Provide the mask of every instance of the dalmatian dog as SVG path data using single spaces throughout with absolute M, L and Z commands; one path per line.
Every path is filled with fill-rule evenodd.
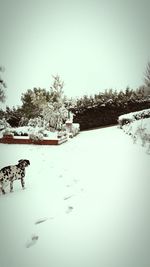
M 0 189 L 4 195 L 5 193 L 5 189 L 9 184 L 10 186 L 10 192 L 13 192 L 13 184 L 14 180 L 19 180 L 21 181 L 22 189 L 26 188 L 25 187 L 24 176 L 25 178 L 25 169 L 29 164 L 30 166 L 30 161 L 25 159 L 20 159 L 22 160 L 19 160 L 17 165 L 6 166 L 0 170 Z

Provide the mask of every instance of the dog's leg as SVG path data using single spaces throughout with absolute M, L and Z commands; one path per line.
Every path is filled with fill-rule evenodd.
M 25 189 L 25 182 L 23 178 L 21 178 L 21 181 L 22 189 Z
M 4 191 L 3 187 L 0 188 L 2 192 L 2 194 L 5 194 L 5 189 Z
M 4 189 L 3 188 L 1 189 L 3 194 L 6 194 Z
M 10 181 L 10 192 L 13 192 L 13 181 L 14 180 Z

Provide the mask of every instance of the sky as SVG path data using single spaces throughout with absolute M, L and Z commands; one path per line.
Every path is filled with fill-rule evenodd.
M 5 105 L 14 106 L 21 104 L 21 95 L 29 89 L 33 89 L 34 87 L 49 88 L 53 81 L 52 75 L 58 74 L 64 82 L 64 94 L 69 97 L 79 97 L 85 94 L 92 95 L 103 91 L 110 88 L 120 91 L 128 86 L 134 89 L 143 84 L 143 77 L 147 62 L 150 60 L 150 15 L 150 0 L 85 0 L 78 0 L 74 1 L 70 0 L 32 0 L 28 1 L 16 0 L 0 0 L 0 34 L 1 38 L 0 47 L 0 65 L 5 66 L 5 72 L 1 74 L 8 85 L 6 91 L 7 97 Z

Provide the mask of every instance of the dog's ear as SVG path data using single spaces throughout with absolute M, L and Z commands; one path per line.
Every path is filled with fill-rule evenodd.
M 17 161 L 20 163 L 25 160 L 22 159 Z
M 26 165 L 24 166 L 26 166 L 30 165 L 30 161 L 25 159 L 22 159 L 17 162 L 21 163 Z
M 29 164 L 30 166 L 30 161 L 28 160 L 24 160 L 28 166 Z
M 30 161 L 26 159 L 23 160 L 26 166 L 30 165 Z

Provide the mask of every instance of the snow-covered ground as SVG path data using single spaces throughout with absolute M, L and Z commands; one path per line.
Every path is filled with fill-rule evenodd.
M 132 138 L 134 143 L 142 145 L 144 148 L 145 146 L 146 153 L 150 154 L 150 117 L 145 118 L 147 117 L 145 116 L 150 116 L 150 109 L 146 110 L 143 110 L 138 112 L 128 113 L 130 114 L 125 114 L 119 117 L 119 123 L 120 127 L 125 133 L 130 135 Z M 126 123 L 123 122 L 127 121 L 126 122 Z
M 134 145 L 131 138 L 116 126 L 92 131 L 81 132 L 78 136 L 59 146 L 13 145 L 0 144 L 1 157 L 0 168 L 12 164 L 16 164 L 19 159 L 25 158 L 30 160 L 31 164 L 26 170 L 26 189 L 22 190 L 18 180 L 14 184 L 14 192 L 4 195 L 0 195 L 0 267 L 150 267 L 150 210 L 149 206 L 150 200 L 150 157 L 142 146 Z

